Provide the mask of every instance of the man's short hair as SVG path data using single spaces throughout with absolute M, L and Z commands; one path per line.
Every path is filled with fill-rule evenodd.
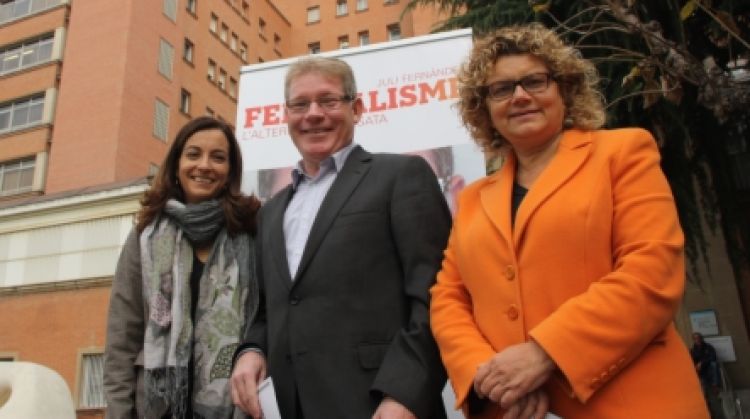
M 285 100 L 290 100 L 289 91 L 291 82 L 300 76 L 310 73 L 316 73 L 326 77 L 334 78 L 340 81 L 344 90 L 343 93 L 353 99 L 356 97 L 357 91 L 356 84 L 352 68 L 345 61 L 335 58 L 314 56 L 303 58 L 291 64 L 286 73 L 284 89 Z

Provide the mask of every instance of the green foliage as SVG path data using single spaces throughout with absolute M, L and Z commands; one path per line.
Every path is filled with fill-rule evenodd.
M 707 253 L 708 240 L 703 227 L 721 228 L 735 273 L 748 268 L 747 254 L 750 247 L 750 223 L 739 199 L 749 194 L 748 185 L 739 185 L 735 154 L 738 150 L 750 154 L 749 126 L 750 80 L 736 80 L 731 66 L 738 58 L 750 59 L 750 2 L 741 0 L 499 0 L 487 1 L 411 0 L 406 10 L 419 6 L 435 6 L 451 16 L 436 27 L 436 31 L 469 27 L 478 35 L 503 25 L 539 21 L 554 29 L 596 64 L 603 79 L 602 90 L 608 102 L 608 127 L 639 126 L 649 129 L 656 137 L 662 152 L 662 166 L 673 189 L 682 225 L 686 235 L 686 253 L 692 269 L 691 280 L 698 281 L 697 268 L 701 263 L 710 269 Z

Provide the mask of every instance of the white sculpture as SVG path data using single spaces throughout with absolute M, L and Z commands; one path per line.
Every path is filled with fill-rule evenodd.
M 26 362 L 0 362 L 0 419 L 47 419 L 51 418 L 60 419 L 76 419 L 75 408 L 68 386 L 64 380 L 57 372 L 42 365 Z

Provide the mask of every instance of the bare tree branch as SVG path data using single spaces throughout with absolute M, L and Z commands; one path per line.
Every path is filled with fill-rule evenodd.
M 741 38 L 741 36 L 737 34 L 729 27 L 715 14 L 702 4 L 700 0 L 696 0 L 695 4 L 706 13 L 713 19 L 733 37 L 739 42 L 747 48 L 750 49 L 750 43 Z

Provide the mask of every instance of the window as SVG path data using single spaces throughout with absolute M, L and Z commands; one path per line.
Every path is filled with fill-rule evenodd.
M 173 48 L 168 42 L 163 39 L 160 39 L 160 45 L 158 61 L 158 70 L 162 75 L 171 80 L 172 74 Z
M 343 16 L 348 14 L 348 7 L 347 0 L 337 0 L 336 7 L 336 16 Z
M 387 26 L 387 39 L 388 41 L 392 41 L 401 39 L 401 32 L 400 28 L 398 24 L 392 24 Z
M 338 37 L 338 48 L 341 49 L 345 49 L 349 47 L 349 37 L 346 35 Z
M 277 47 L 278 47 L 281 41 L 281 37 L 278 34 L 274 33 L 274 46 Z
M 232 32 L 230 40 L 230 48 L 231 50 L 236 52 L 238 47 L 238 43 L 239 41 L 238 36 L 236 33 Z
M 222 42 L 223 42 L 226 44 L 228 40 L 228 32 L 229 30 L 227 25 L 223 23 L 222 22 L 221 27 L 220 38 Z
M 213 60 L 210 59 L 208 60 L 207 77 L 209 81 L 214 82 L 216 78 L 216 64 Z
M 357 0 L 356 5 L 356 10 L 359 11 L 363 11 L 368 9 L 368 1 L 366 0 Z
M 158 173 L 160 166 L 152 162 L 150 162 L 147 174 L 149 180 L 153 180 Z
M 157 138 L 167 142 L 168 135 L 169 113 L 169 107 L 165 103 L 158 99 L 156 99 L 155 104 L 154 118 L 153 135 Z
M 167 17 L 174 22 L 176 22 L 177 14 L 177 0 L 163 0 L 163 14 Z
M 194 15 L 196 14 L 197 6 L 197 0 L 187 0 L 186 3 L 186 10 L 190 13 Z
M 14 0 L 16 1 L 0 0 L 0 24 L 23 17 L 27 15 L 38 13 L 42 11 L 56 6 L 62 3 L 62 0 Z
M 370 41 L 369 35 L 369 31 L 362 31 L 358 33 L 358 41 L 360 46 L 362 46 L 369 45 Z
M 245 62 L 247 62 L 248 52 L 248 48 L 246 43 L 244 42 L 240 42 L 240 55 L 241 59 Z
M 81 361 L 81 374 L 79 398 L 79 407 L 84 408 L 102 408 L 106 406 L 103 387 L 103 354 L 98 353 L 96 354 L 83 354 Z
M 214 14 L 212 13 L 210 17 L 209 28 L 210 32 L 215 33 L 217 32 L 218 26 L 218 17 Z
M 230 77 L 229 80 L 229 89 L 228 93 L 231 98 L 236 98 L 237 96 L 237 82 L 234 78 Z
M 319 6 L 315 6 L 307 9 L 307 22 L 308 24 L 312 23 L 316 23 L 320 21 L 320 11 Z
M 261 38 L 265 39 L 264 35 L 266 24 L 266 23 L 263 19 L 259 18 L 259 34 Z
M 7 195 L 29 191 L 32 189 L 35 164 L 35 158 L 29 158 L 25 159 L 0 163 L 0 195 Z
M 190 92 L 184 89 L 181 89 L 180 104 L 180 111 L 185 114 L 190 114 L 191 96 Z
M 246 19 L 250 18 L 249 17 L 249 6 L 248 2 L 244 1 L 242 3 L 242 16 Z
M 320 53 L 321 50 L 319 42 L 315 42 L 308 44 L 308 53 L 311 54 L 315 54 Z
M 258 63 L 262 63 L 266 61 L 261 57 L 259 55 L 258 59 Z
M 44 95 L 38 95 L 31 98 L 23 99 L 8 103 L 0 104 L 0 133 L 12 131 L 25 128 L 42 122 L 44 105 Z
M 4 74 L 51 60 L 54 39 L 52 33 L 39 38 L 37 38 L 6 47 L 0 47 L 0 74 Z
M 226 90 L 226 82 L 227 74 L 225 70 L 220 68 L 219 72 L 219 76 L 217 82 L 217 84 L 221 90 Z
M 189 39 L 185 38 L 184 41 L 183 59 L 188 62 L 191 63 L 193 62 L 194 46 L 194 45 Z

